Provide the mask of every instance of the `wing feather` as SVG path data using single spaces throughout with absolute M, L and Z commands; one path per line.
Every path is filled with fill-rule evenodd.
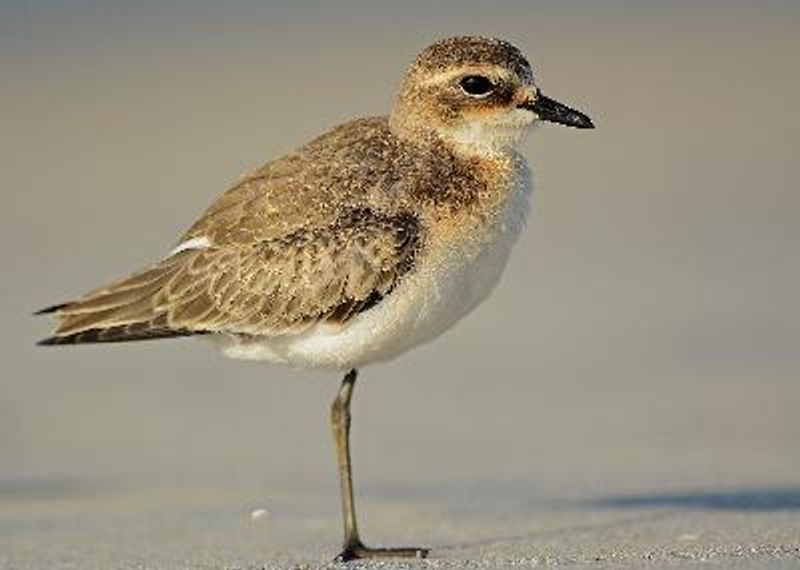
M 105 342 L 210 333 L 268 336 L 299 333 L 316 323 L 327 321 L 344 322 L 372 306 L 388 294 L 413 267 L 421 237 L 418 220 L 411 214 L 381 214 L 366 208 L 349 211 L 330 225 L 294 231 L 280 238 L 183 251 L 127 279 L 95 291 L 74 302 L 55 307 L 54 314 L 59 323 L 54 336 L 45 344 L 61 344 L 83 342 Z
M 429 175 L 426 164 L 405 163 L 405 176 L 397 176 L 396 158 L 409 155 L 401 147 L 407 143 L 392 136 L 385 117 L 361 119 L 336 127 L 291 154 L 265 165 L 243 179 L 214 202 L 184 236 L 184 240 L 201 239 L 211 244 L 207 249 L 185 249 L 124 280 L 92 292 L 74 301 L 45 309 L 59 321 L 54 337 L 46 343 L 105 342 L 219 332 L 235 334 L 272 335 L 295 333 L 323 320 L 344 322 L 381 301 L 412 268 L 421 240 L 419 224 L 404 201 Z

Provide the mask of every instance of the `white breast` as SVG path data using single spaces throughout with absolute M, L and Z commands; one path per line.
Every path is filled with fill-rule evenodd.
M 218 338 L 225 355 L 232 358 L 278 362 L 301 368 L 317 368 L 343 370 L 391 358 L 438 336 L 451 327 L 487 297 L 498 282 L 527 217 L 531 190 L 530 174 L 520 159 L 512 189 L 508 190 L 504 204 L 493 218 L 461 239 L 425 251 L 416 260 L 417 267 L 388 297 L 374 307 L 342 325 L 319 325 L 301 334 L 259 339 L 245 342 L 227 337 Z

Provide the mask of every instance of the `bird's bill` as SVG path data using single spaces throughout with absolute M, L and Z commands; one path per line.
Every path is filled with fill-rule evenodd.
M 519 106 L 534 112 L 540 120 L 556 123 L 576 128 L 585 129 L 595 128 L 592 120 L 585 114 L 545 96 L 540 93 L 535 99 L 526 102 Z

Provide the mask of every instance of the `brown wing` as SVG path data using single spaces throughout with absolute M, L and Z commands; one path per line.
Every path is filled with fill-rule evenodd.
M 75 302 L 55 307 L 51 310 L 59 321 L 55 335 L 42 343 L 53 344 L 133 340 L 215 332 L 254 335 L 276 335 L 300 332 L 316 322 L 343 322 L 374 304 L 387 295 L 413 266 L 420 240 L 419 223 L 411 214 L 385 215 L 366 209 L 349 211 L 327 226 L 298 230 L 278 238 L 182 252 L 133 277 L 94 292 Z
M 264 165 L 247 175 L 215 201 L 184 235 L 183 240 L 199 237 L 207 238 L 217 245 L 233 245 L 280 238 L 303 228 L 330 226 L 346 211 L 358 208 L 377 208 L 398 197 L 389 189 L 396 177 L 387 175 L 395 161 L 394 155 L 385 151 L 387 144 L 399 144 L 389 132 L 386 117 L 355 120 L 330 130 L 292 153 Z

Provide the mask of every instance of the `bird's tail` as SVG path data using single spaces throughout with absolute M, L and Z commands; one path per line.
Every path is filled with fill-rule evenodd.
M 47 314 L 55 318 L 58 323 L 53 335 L 40 341 L 39 345 L 48 346 L 87 343 L 120 342 L 186 336 L 204 333 L 183 328 L 175 328 L 170 325 L 162 293 L 170 280 L 178 274 L 183 264 L 183 254 L 178 254 L 130 277 L 89 293 L 74 301 L 56 305 L 37 311 L 37 315 Z

